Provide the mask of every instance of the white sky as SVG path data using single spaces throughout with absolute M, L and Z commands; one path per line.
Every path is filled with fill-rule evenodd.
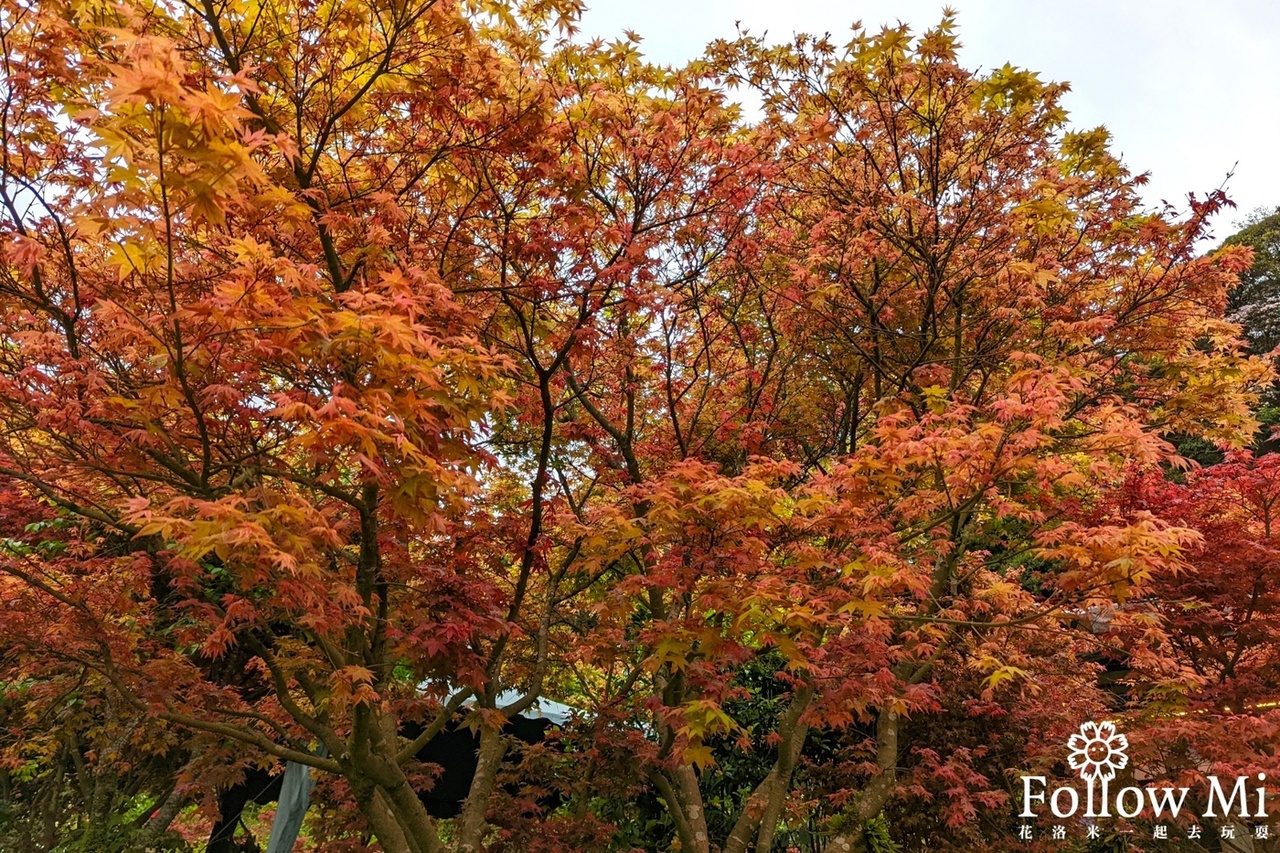
M 1280 206 L 1280 0 L 955 0 L 962 61 L 969 68 L 993 68 L 1008 63 L 1040 72 L 1041 79 L 1067 81 L 1072 85 L 1064 103 L 1077 127 L 1107 126 L 1113 136 L 1113 146 L 1133 173 L 1152 173 L 1145 195 L 1151 204 L 1167 199 L 1181 207 L 1188 190 L 1202 194 L 1219 186 L 1235 163 L 1235 174 L 1226 188 L 1239 209 L 1220 216 L 1214 230 L 1219 239 L 1231 233 L 1235 222 L 1255 208 Z M 831 33 L 839 41 L 859 19 L 871 30 L 902 20 L 918 32 L 939 21 L 944 3 L 931 0 L 596 0 L 581 23 L 582 35 L 615 38 L 631 28 L 644 39 L 640 47 L 649 58 L 660 63 L 682 63 L 698 55 L 709 40 L 733 37 L 735 20 L 756 34 L 767 30 L 771 42 L 787 39 L 796 32 Z

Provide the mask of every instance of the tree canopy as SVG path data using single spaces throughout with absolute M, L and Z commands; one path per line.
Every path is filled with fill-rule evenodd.
M 1280 344 L 1280 333 L 1276 328 L 1276 300 L 1280 285 L 1280 210 L 1270 211 L 1264 209 L 1256 211 L 1247 217 L 1242 228 L 1224 241 L 1223 246 L 1249 246 L 1253 252 L 1253 265 L 1241 274 L 1239 284 L 1230 293 L 1227 316 L 1244 327 L 1247 342 L 1259 353 L 1268 353 Z
M 1263 249 L 1196 250 L 1224 196 L 1189 197 L 1186 212 L 1147 209 L 1103 130 L 1071 127 L 1059 85 L 1012 66 L 977 74 L 961 64 L 952 17 L 916 35 L 904 26 L 777 45 L 744 33 L 682 69 L 647 64 L 635 43 L 572 40 L 573 0 L 266 0 L 182 3 L 3 0 L 4 100 L 0 117 L 0 708 L 4 842 L 35 849 L 179 849 L 207 831 L 220 789 L 253 768 L 307 765 L 320 785 L 304 832 L 315 849 L 411 853 L 561 850 L 771 851 L 811 838 L 833 853 L 897 842 L 935 850 L 1016 847 L 1012 773 L 1046 765 L 1080 720 L 1118 712 L 1152 737 L 1198 745 L 1257 724 L 1274 679 L 1271 462 L 1242 456 L 1174 483 L 1175 434 L 1235 448 L 1253 439 L 1257 398 L 1274 375 L 1227 312 L 1229 295 Z M 419 757 L 434 736 L 459 725 L 479 734 L 476 769 L 456 818 L 433 817 L 420 797 L 442 770 Z M 574 707 L 573 719 L 541 746 L 517 743 L 503 727 L 542 696 Z M 1223 766 L 1280 773 L 1253 733 L 1213 759 Z M 1126 649 L 1123 698 L 1098 679 L 1118 643 Z M 1163 753 L 1144 758 L 1152 773 L 1204 773 Z M 743 89 L 760 98 L 758 116 L 733 103 Z M 1113 613 L 1105 635 L 1088 615 Z

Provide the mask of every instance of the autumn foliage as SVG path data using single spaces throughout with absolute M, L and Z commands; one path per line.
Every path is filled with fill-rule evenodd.
M 1223 313 L 1248 251 L 1198 251 L 1222 194 L 1190 199 L 1187 213 L 1147 210 L 1102 130 L 1072 130 L 1060 102 L 1065 89 L 1012 66 L 977 75 L 959 63 L 952 19 L 915 37 L 904 27 L 776 46 L 744 33 L 684 69 L 647 65 L 634 43 L 569 40 L 574 0 L 518 4 L 385 0 L 156 3 L 4 0 L 0 196 L 0 704 L 5 837 L 32 849 L 162 849 L 200 843 L 223 788 L 250 767 L 307 764 L 320 784 L 304 838 L 317 849 L 406 851 L 595 850 L 769 851 L 818 837 L 828 851 L 859 850 L 885 834 L 930 849 L 995 849 L 1012 839 L 1011 773 L 1043 763 L 1079 720 L 1127 702 L 1135 724 L 1201 755 L 1226 732 L 1247 732 L 1212 760 L 1253 772 L 1273 731 L 1280 555 L 1273 541 L 1280 480 L 1270 456 L 1182 474 L 1172 435 L 1239 447 L 1254 437 L 1253 403 L 1272 375 Z M 457 818 L 433 818 L 418 796 L 439 774 L 417 752 L 455 723 L 479 732 L 478 767 Z M 578 709 L 549 745 L 524 749 L 501 731 L 543 696 Z M 1124 700 L 1099 685 L 1100 646 L 1124 645 Z M 1151 755 L 1152 773 L 1195 775 L 1204 764 Z M 745 89 L 764 106 L 748 116 L 732 100 Z M 1090 619 L 1116 613 L 1104 640 Z

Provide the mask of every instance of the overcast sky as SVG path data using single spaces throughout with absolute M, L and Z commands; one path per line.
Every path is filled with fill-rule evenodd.
M 1147 201 L 1170 200 L 1180 205 L 1190 189 L 1202 194 L 1218 186 L 1235 165 L 1227 190 L 1240 208 L 1221 217 L 1214 230 L 1219 238 L 1231 233 L 1235 221 L 1257 207 L 1280 205 L 1280 0 L 1109 0 L 955 0 L 963 64 L 971 68 L 993 68 L 1008 62 L 1072 85 L 1065 102 L 1077 127 L 1106 126 L 1113 134 L 1114 146 L 1132 172 L 1151 172 Z M 613 38 L 630 28 L 643 37 L 642 51 L 655 62 L 680 64 L 698 55 L 708 41 L 734 35 L 734 22 L 779 42 L 800 31 L 844 36 L 855 19 L 874 30 L 900 20 L 917 32 L 939 21 L 944 3 L 926 0 L 596 0 L 582 21 L 582 34 Z

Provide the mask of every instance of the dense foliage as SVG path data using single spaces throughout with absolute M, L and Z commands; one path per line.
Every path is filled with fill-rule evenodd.
M 1273 771 L 1277 566 L 1271 516 L 1279 479 L 1270 460 L 1241 456 L 1185 476 L 1173 436 L 1224 448 L 1248 445 L 1271 370 L 1225 312 L 1250 250 L 1197 251 L 1224 196 L 1190 197 L 1187 213 L 1147 210 L 1103 130 L 1071 129 L 1058 86 L 1012 66 L 977 75 L 959 64 L 952 19 L 916 37 L 903 27 L 775 46 L 745 34 L 684 69 L 650 66 L 631 42 L 585 44 L 564 38 L 578 11 L 573 0 L 459 3 L 452 0 L 203 0 L 185 3 L 2 0 L 5 67 L 0 182 L 0 744 L 0 838 L 15 849 L 116 850 L 194 847 L 217 813 L 217 792 L 252 767 L 307 764 L 320 784 L 304 836 L 317 849 L 426 853 L 519 850 L 1023 849 L 1014 815 L 1019 770 L 1064 775 L 1061 744 L 1081 720 L 1123 712 L 1147 773 L 1195 780 L 1214 767 Z M 478 767 L 456 818 L 433 818 L 418 796 L 439 774 L 418 751 L 456 722 L 479 732 Z M 579 710 L 549 744 L 528 749 L 503 735 L 503 723 L 548 696 Z M 763 107 L 751 121 L 731 102 L 734 86 L 753 90 Z
M 1223 246 L 1249 246 L 1254 254 L 1252 266 L 1240 274 L 1239 285 L 1232 290 L 1228 304 L 1228 317 L 1244 327 L 1246 340 L 1254 350 L 1260 353 L 1268 353 L 1280 344 L 1280 331 L 1277 327 L 1277 316 L 1280 312 L 1280 252 L 1280 210 L 1269 211 L 1259 210 L 1250 215 L 1240 230 L 1225 240 Z

